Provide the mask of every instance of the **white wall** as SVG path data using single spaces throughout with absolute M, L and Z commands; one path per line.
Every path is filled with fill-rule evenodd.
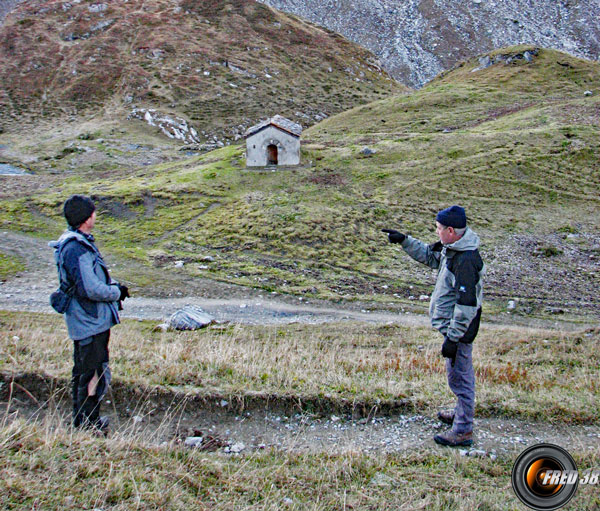
M 298 165 L 300 162 L 300 139 L 280 130 L 274 126 L 270 126 L 251 136 L 246 139 L 246 150 L 247 167 L 258 166 L 267 166 L 267 147 L 272 144 L 277 146 L 278 150 L 278 165 Z

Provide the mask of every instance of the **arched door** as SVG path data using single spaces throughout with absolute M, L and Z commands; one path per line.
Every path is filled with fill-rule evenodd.
M 267 161 L 268 165 L 277 165 L 278 163 L 278 149 L 276 145 L 272 144 L 267 146 Z

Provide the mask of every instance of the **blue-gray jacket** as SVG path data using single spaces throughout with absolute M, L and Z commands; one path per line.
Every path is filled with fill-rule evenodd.
M 463 236 L 453 244 L 444 245 L 440 242 L 428 245 L 408 235 L 402 243 L 403 249 L 414 259 L 433 268 L 438 270 L 435 288 L 431 296 L 429 313 L 432 326 L 453 341 L 472 342 L 478 330 L 482 303 L 482 279 L 485 273 L 485 266 L 479 254 L 479 236 L 468 227 Z
M 69 286 L 75 285 L 73 297 L 65 314 L 65 319 L 70 337 L 74 340 L 82 340 L 107 330 L 120 322 L 118 312 L 118 300 L 120 296 L 120 290 L 116 282 L 111 279 L 106 265 L 100 253 L 95 245 L 93 236 L 84 234 L 79 231 L 66 230 L 57 241 L 50 242 L 49 246 L 55 249 L 55 259 L 63 274 L 58 276 Z

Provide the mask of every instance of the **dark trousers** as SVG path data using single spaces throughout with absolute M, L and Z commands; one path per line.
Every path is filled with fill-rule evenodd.
M 88 396 L 88 385 L 95 374 L 101 379 L 103 372 L 103 367 L 108 364 L 109 358 L 108 346 L 109 342 L 110 330 L 101 333 L 79 341 L 74 341 L 74 345 L 72 377 L 73 425 L 79 426 L 85 423 L 93 424 L 98 421 L 100 404 L 97 394 L 93 396 Z
M 458 344 L 458 348 L 455 360 L 446 359 L 446 367 L 448 384 L 451 390 L 455 395 L 457 399 L 452 430 L 460 434 L 472 432 L 475 407 L 475 375 L 472 360 L 473 341 L 477 335 L 479 329 L 481 314 L 481 307 L 472 321 L 466 333 Z

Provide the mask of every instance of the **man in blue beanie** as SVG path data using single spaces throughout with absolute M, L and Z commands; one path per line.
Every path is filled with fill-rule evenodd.
M 481 314 L 482 292 L 482 278 L 485 272 L 485 266 L 479 254 L 479 237 L 468 227 L 465 210 L 460 206 L 454 205 L 438 212 L 436 218 L 438 241 L 430 245 L 395 230 L 384 229 L 391 243 L 398 243 L 415 260 L 438 270 L 435 288 L 431 296 L 429 313 L 432 324 L 444 337 L 441 353 L 446 359 L 446 368 L 449 387 L 458 399 L 454 409 L 439 412 L 438 417 L 441 421 L 452 426 L 448 431 L 434 436 L 435 443 L 450 446 L 472 446 L 473 423 L 475 399 L 475 378 L 472 360 L 472 344 L 478 332 Z
M 95 206 L 91 198 L 81 195 L 73 195 L 64 202 L 63 212 L 69 227 L 58 240 L 49 244 L 54 250 L 61 287 L 69 298 L 64 313 L 69 335 L 74 341 L 74 363 L 72 374 L 73 425 L 106 434 L 108 430 L 108 419 L 99 415 L 101 400 L 110 383 L 109 356 L 108 346 L 111 327 L 119 323 L 118 309 L 121 301 L 129 297 L 128 288 L 111 279 L 106 265 L 91 233 L 96 221 Z

